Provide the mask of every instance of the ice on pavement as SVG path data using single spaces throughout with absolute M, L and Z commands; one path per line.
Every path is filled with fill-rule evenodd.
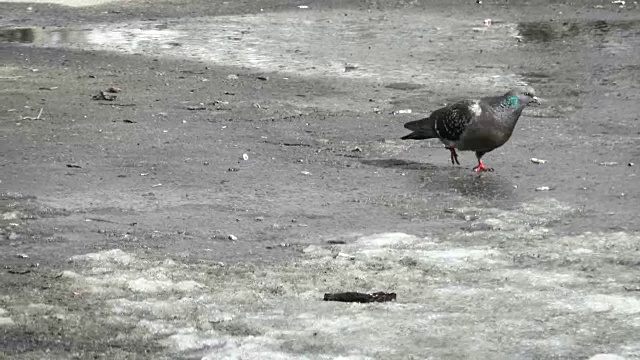
M 551 225 L 570 215 L 575 210 L 550 198 L 508 209 L 469 207 L 454 210 L 462 222 L 477 226 L 424 237 L 394 231 L 364 235 L 341 245 L 310 245 L 296 261 L 264 265 L 187 263 L 116 249 L 74 256 L 59 277 L 60 292 L 75 297 L 73 303 L 91 307 L 87 316 L 69 307 L 14 302 L 0 312 L 7 326 L 32 326 L 53 318 L 75 328 L 78 334 L 101 334 L 103 342 L 147 343 L 158 350 L 158 358 L 242 359 L 318 359 L 477 358 L 510 359 L 554 356 L 576 358 L 619 355 L 630 358 L 640 356 L 640 301 L 635 294 L 623 289 L 638 281 L 638 234 L 618 232 L 558 235 Z M 397 292 L 397 302 L 361 304 L 322 301 L 324 292 Z M 611 337 L 593 353 L 591 344 L 598 344 L 603 335 Z M 63 358 L 63 353 L 50 352 L 49 358 Z

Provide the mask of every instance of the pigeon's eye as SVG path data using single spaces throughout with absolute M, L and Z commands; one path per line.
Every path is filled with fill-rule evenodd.
M 530 98 L 531 94 L 529 92 L 525 92 L 524 94 L 525 96 L 529 96 Z

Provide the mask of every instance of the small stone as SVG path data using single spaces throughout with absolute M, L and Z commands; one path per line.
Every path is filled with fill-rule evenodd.
M 550 187 L 546 186 L 541 186 L 543 187 L 539 187 L 534 190 L 536 191 L 549 191 L 550 189 Z
M 238 75 L 234 74 L 229 74 L 227 77 L 227 79 L 232 80 L 236 80 L 240 77 Z
M 263 216 L 259 216 L 254 219 L 254 220 L 259 222 L 264 221 L 264 217 Z
M 412 110 L 410 109 L 400 109 L 402 110 L 397 110 L 392 112 L 392 115 L 407 114 L 411 114 L 412 112 Z
M 237 236 L 233 235 L 234 234 L 229 234 L 228 237 L 228 239 L 232 241 L 236 241 L 238 240 Z
M 267 76 L 258 76 L 257 78 L 258 80 L 267 81 L 269 80 L 269 77 Z
M 249 159 L 248 153 L 247 155 L 246 153 L 242 155 L 242 158 L 244 161 L 248 161 Z
M 300 172 L 301 174 L 306 176 L 311 175 L 311 172 L 307 171 L 302 171 Z
M 340 257 L 345 258 L 351 260 L 355 260 L 355 256 L 341 252 L 340 251 L 337 255 L 337 257 Z
M 628 165 L 630 167 L 634 166 L 634 163 L 633 162 L 629 162 Z
M 302 252 L 307 254 L 312 253 L 321 252 L 322 250 L 323 249 L 319 246 L 315 245 L 310 245 L 301 250 L 303 251 Z
M 348 72 L 356 70 L 358 67 L 358 65 L 354 64 L 346 64 L 345 67 L 345 72 Z
M 337 245 L 341 245 L 346 244 L 346 241 L 344 240 L 327 240 L 327 243 L 330 244 Z
M 24 258 L 28 258 L 30 257 L 26 254 L 16 254 L 16 257 L 26 259 Z
M 598 165 L 605 166 L 615 166 L 619 164 L 616 162 L 603 162 Z
M 536 158 L 531 158 L 530 161 L 535 164 L 543 164 L 547 162 L 547 160 L 540 159 Z

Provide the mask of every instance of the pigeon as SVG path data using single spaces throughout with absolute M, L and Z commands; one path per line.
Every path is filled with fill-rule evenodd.
M 535 95 L 535 91 L 531 86 L 515 87 L 502 96 L 486 97 L 474 100 L 470 99 L 460 101 L 438 109 L 434 111 L 426 118 L 405 123 L 404 127 L 413 132 L 402 137 L 403 140 L 418 140 L 438 138 L 451 153 L 451 163 L 459 165 L 456 149 L 462 151 L 474 151 L 479 164 L 472 170 L 478 173 L 494 170 L 485 165 L 482 160 L 483 155 L 505 144 L 509 139 L 524 108 L 532 103 L 540 104 L 539 100 Z

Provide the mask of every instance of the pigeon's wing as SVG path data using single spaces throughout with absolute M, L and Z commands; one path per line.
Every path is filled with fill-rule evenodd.
M 429 117 L 435 121 L 434 130 L 437 136 L 442 139 L 452 141 L 458 141 L 466 129 L 475 119 L 481 111 L 480 107 L 477 101 L 472 101 L 464 100 L 434 111 Z

